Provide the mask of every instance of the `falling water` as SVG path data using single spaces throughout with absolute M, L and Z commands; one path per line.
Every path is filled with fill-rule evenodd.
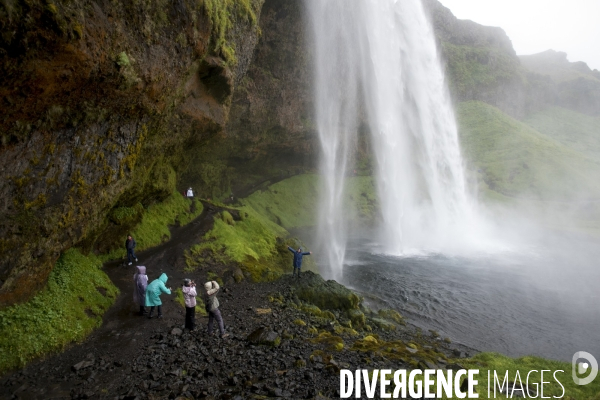
M 320 238 L 326 245 L 330 278 L 341 279 L 348 227 L 344 217 L 343 202 L 347 172 L 353 168 L 351 161 L 357 145 L 357 132 L 360 121 L 366 121 L 370 131 L 381 214 L 378 240 L 387 254 L 401 255 L 413 252 L 443 252 L 470 245 L 468 238 L 475 238 L 476 205 L 468 193 L 459 145 L 455 119 L 437 52 L 432 27 L 427 19 L 420 0 L 308 0 L 315 58 L 315 94 L 316 124 L 322 149 L 321 171 L 325 182 L 321 203 Z

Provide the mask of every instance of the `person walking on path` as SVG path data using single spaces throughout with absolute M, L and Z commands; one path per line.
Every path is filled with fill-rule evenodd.
M 127 251 L 128 262 L 129 261 L 128 265 L 132 265 L 132 260 L 135 260 L 136 263 L 138 260 L 134 252 L 134 250 L 136 246 L 136 241 L 131 237 L 133 236 L 129 235 L 125 243 L 125 247 Z
M 145 305 L 150 307 L 150 312 L 147 318 L 152 318 L 153 314 L 154 308 L 157 307 L 158 314 L 157 318 L 162 318 L 162 302 L 160 296 L 162 293 L 171 294 L 171 288 L 167 288 L 165 284 L 166 284 L 168 278 L 166 274 L 162 273 L 159 278 L 151 282 L 147 287 L 146 294 Z
M 196 289 L 196 284 L 191 279 L 184 279 L 184 284 L 182 288 L 184 299 L 186 311 L 185 318 L 185 328 L 191 330 L 189 331 L 194 331 L 195 327 L 195 316 L 196 298 L 197 294 Z
M 134 289 L 133 294 L 134 302 L 139 305 L 139 315 L 143 315 L 147 313 L 145 309 L 145 305 L 146 291 L 148 284 L 148 278 L 146 274 L 146 266 L 137 266 L 137 272 L 133 275 Z
M 302 248 L 298 248 L 296 252 L 292 247 L 288 246 L 288 248 L 293 254 L 293 268 L 294 266 L 293 277 L 296 273 L 296 268 L 297 270 L 298 278 L 300 278 L 300 274 L 302 263 L 303 256 L 310 255 L 313 253 L 311 252 L 302 252 Z
M 187 192 L 186 197 L 191 198 L 193 198 L 194 194 L 193 196 L 193 191 L 191 187 L 187 190 Z
M 208 330 L 208 334 L 212 336 L 213 328 L 213 321 L 216 320 L 219 326 L 220 336 L 222 339 L 230 335 L 224 332 L 224 325 L 222 317 L 220 312 L 218 308 L 219 307 L 219 303 L 217 298 L 217 294 L 220 288 L 217 282 L 213 281 L 204 283 L 205 291 L 204 296 L 205 308 L 209 315 Z

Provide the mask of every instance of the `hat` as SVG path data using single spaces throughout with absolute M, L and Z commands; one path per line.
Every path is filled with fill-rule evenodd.
M 204 285 L 206 291 L 207 289 L 207 291 L 213 288 L 212 282 L 207 282 Z
M 183 280 L 184 286 L 190 286 L 191 280 L 189 278 L 186 278 Z

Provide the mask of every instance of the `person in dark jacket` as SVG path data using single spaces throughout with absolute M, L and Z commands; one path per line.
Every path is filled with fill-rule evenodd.
M 294 255 L 293 260 L 293 264 L 294 270 L 293 275 L 295 275 L 297 269 L 298 278 L 300 278 L 300 274 L 303 256 L 313 254 L 310 252 L 302 252 L 302 248 L 298 248 L 296 252 L 292 247 L 288 246 L 288 248 L 293 254 Z
M 132 237 L 130 234 L 126 240 L 125 245 L 127 251 L 127 255 L 129 263 L 128 265 L 132 265 L 132 260 L 135 260 L 136 263 L 138 260 L 134 252 L 134 250 L 136 246 L 136 242 Z
M 143 315 L 146 314 L 145 305 L 146 289 L 148 285 L 148 278 L 146 274 L 146 266 L 137 266 L 137 271 L 133 277 L 134 285 L 134 289 L 133 294 L 134 302 L 139 305 L 139 315 Z

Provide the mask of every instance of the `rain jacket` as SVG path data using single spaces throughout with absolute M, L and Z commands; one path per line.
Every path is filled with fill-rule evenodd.
M 126 249 L 135 249 L 136 245 L 136 243 L 135 239 L 132 238 L 131 240 L 127 239 L 126 238 L 125 245 Z
M 288 249 L 294 254 L 293 265 L 294 268 L 301 268 L 303 256 L 308 255 L 310 255 L 310 252 L 300 252 L 293 249 L 292 247 L 288 246 Z
M 186 308 L 191 308 L 196 306 L 196 298 L 197 294 L 196 289 L 195 287 L 188 286 L 184 286 L 183 285 L 182 290 Z
M 134 285 L 133 296 L 134 302 L 141 306 L 145 306 L 146 289 L 148 285 L 148 278 L 146 274 L 146 266 L 137 266 L 137 271 L 135 275 L 134 273 L 133 279 Z
M 217 310 L 219 306 L 219 302 L 216 295 L 220 289 L 219 285 L 216 281 L 206 282 L 205 287 L 204 299 L 205 307 L 206 311 L 209 312 Z M 206 290 L 206 286 L 210 283 L 212 288 Z
M 147 306 L 155 306 L 162 305 L 160 298 L 161 293 L 171 294 L 171 292 L 165 285 L 168 278 L 166 274 L 162 273 L 160 277 L 152 282 L 147 286 L 145 304 Z

